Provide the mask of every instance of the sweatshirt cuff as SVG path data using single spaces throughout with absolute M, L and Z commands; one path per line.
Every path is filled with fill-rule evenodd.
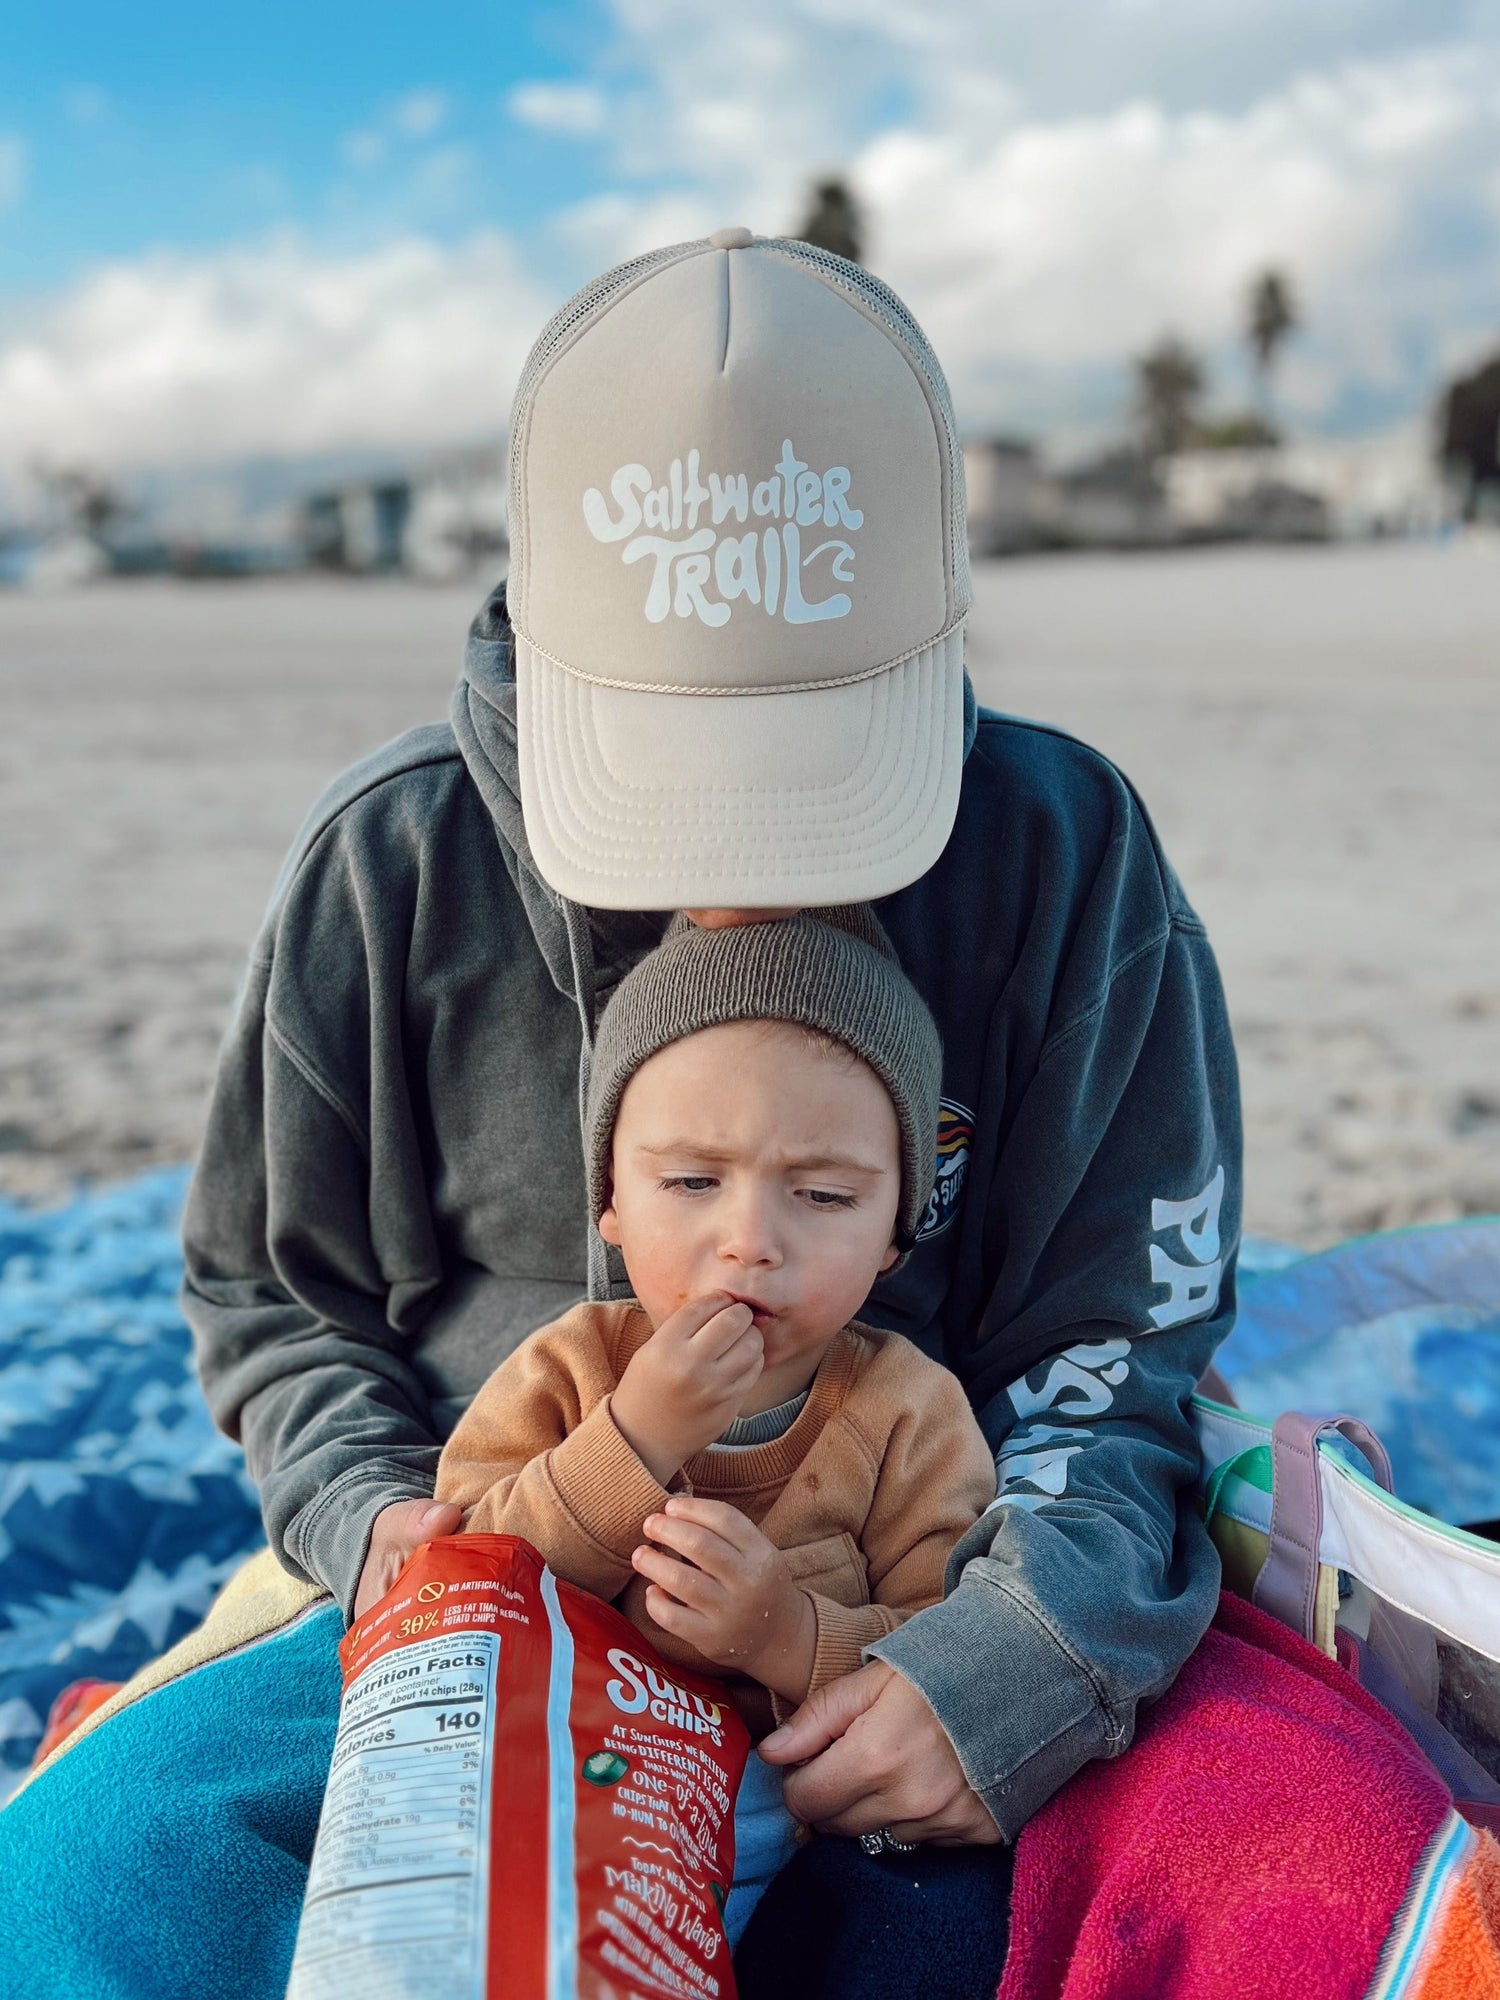
M 901 1620 L 902 1615 L 883 1605 L 848 1607 L 810 1590 L 804 1592 L 812 1604 L 816 1622 L 815 1652 L 808 1686 L 800 1700 L 792 1700 L 769 1690 L 773 1717 L 777 1725 L 784 1724 L 817 1689 L 858 1669 L 872 1641 L 891 1631 Z
M 963 1584 L 941 1603 L 924 1610 L 866 1649 L 867 1656 L 883 1660 L 922 1692 L 951 1742 L 971 1786 L 987 1808 L 1003 1838 L 1012 1842 L 1027 1822 L 1086 1761 L 1122 1749 L 1121 1732 L 1112 1728 L 1090 1676 L 1058 1642 L 1038 1613 L 1017 1598 L 989 1583 Z
M 631 1572 L 631 1556 L 641 1541 L 643 1520 L 663 1508 L 669 1495 L 636 1454 L 614 1422 L 607 1397 L 549 1454 L 549 1472 L 559 1500 L 579 1530 L 592 1542 Z
M 286 1566 L 316 1582 L 332 1594 L 342 1610 L 346 1625 L 350 1620 L 376 1514 L 392 1503 L 433 1497 L 433 1475 L 402 1464 L 371 1461 L 349 1467 L 313 1498 L 288 1524 L 278 1556 Z
M 871 1604 L 851 1608 L 813 1591 L 807 1591 L 816 1617 L 816 1641 L 808 1694 L 836 1679 L 856 1671 L 863 1663 L 866 1649 L 901 1623 L 899 1615 L 888 1607 Z

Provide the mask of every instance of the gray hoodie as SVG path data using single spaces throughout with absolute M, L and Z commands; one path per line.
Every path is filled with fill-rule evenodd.
M 862 1316 L 905 1333 L 959 1374 L 999 1455 L 1001 1499 L 955 1554 L 949 1598 L 873 1648 L 924 1690 L 1002 1832 L 1009 1837 L 1077 1766 L 1129 1742 L 1138 1703 L 1164 1690 L 1212 1616 L 1218 1567 L 1189 1495 L 1197 1460 L 1185 1401 L 1232 1318 L 1240 1165 L 1234 1056 L 1211 952 L 1132 791 L 1108 762 L 1055 730 L 972 710 L 962 800 L 950 846 L 924 880 L 879 904 L 877 913 L 941 1029 L 946 1057 L 938 1176 L 913 1255 L 878 1286 Z M 664 915 L 586 912 L 557 898 L 531 867 L 518 799 L 509 630 L 500 593 L 475 620 L 449 724 L 414 730 L 339 778 L 304 823 L 278 881 L 223 1055 L 186 1222 L 185 1304 L 216 1419 L 243 1442 L 280 1560 L 351 1604 L 375 1512 L 392 1501 L 430 1495 L 440 1445 L 481 1382 L 522 1338 L 582 1297 L 624 1295 L 624 1271 L 588 1228 L 578 1118 L 590 1029 L 604 996 L 664 929 Z

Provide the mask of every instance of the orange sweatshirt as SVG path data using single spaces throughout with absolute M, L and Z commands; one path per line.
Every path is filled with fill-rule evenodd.
M 810 1691 L 860 1666 L 863 1647 L 941 1597 L 945 1562 L 955 1542 L 995 1496 L 994 1462 L 956 1378 L 901 1336 L 852 1323 L 837 1336 L 817 1369 L 805 1407 L 781 1439 L 737 1450 L 705 1450 L 688 1461 L 674 1489 L 734 1504 L 787 1556 L 794 1578 L 812 1599 L 818 1627 Z M 633 1353 L 653 1332 L 639 1305 L 588 1303 L 532 1335 L 491 1375 L 454 1431 L 439 1462 L 436 1498 L 464 1506 L 469 1531 L 517 1534 L 536 1546 L 555 1573 L 617 1605 L 667 1659 L 722 1677 L 755 1728 L 771 1716 L 765 1691 L 717 1666 L 656 1624 L 644 1609 L 646 1582 L 630 1566 L 646 1518 L 669 1498 L 614 1425 L 609 1399 Z

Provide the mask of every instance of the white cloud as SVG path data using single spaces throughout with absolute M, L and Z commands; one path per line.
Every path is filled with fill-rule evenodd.
M 534 129 L 577 139 L 593 138 L 604 132 L 608 124 L 609 106 L 603 92 L 589 84 L 534 81 L 517 85 L 505 98 L 505 107 L 517 121 Z
M 478 169 L 476 155 L 470 146 L 463 144 L 448 144 L 431 149 L 421 160 L 413 177 L 419 191 L 426 194 L 446 194 L 471 184 Z
M 111 101 L 107 92 L 97 85 L 85 83 L 73 86 L 66 92 L 64 102 L 66 114 L 71 123 L 80 127 L 88 127 L 99 123 L 109 111 Z
M 391 119 L 395 129 L 411 139 L 429 137 L 439 130 L 447 120 L 449 110 L 448 99 L 443 92 L 431 89 L 419 89 L 406 94 L 398 100 L 392 108 Z
M 420 141 L 434 137 L 448 121 L 451 107 L 446 93 L 433 89 L 416 89 L 390 102 L 371 123 L 346 134 L 342 142 L 343 156 L 349 164 L 360 169 L 370 169 L 383 164 L 390 154 L 393 141 Z
M 24 187 L 27 163 L 27 151 L 24 141 L 17 135 L 0 133 L 0 209 L 12 205 L 18 200 Z
M 1065 0 L 1005 0 L 941 0 L 928 14 L 927 59 L 908 66 L 908 76 L 928 119 L 943 115 L 949 92 L 971 74 L 1003 77 L 1023 92 L 1029 115 L 1039 119 L 1101 114 L 1134 99 L 1147 98 L 1168 111 L 1238 112 L 1282 90 L 1292 78 L 1330 73 L 1354 59 L 1383 65 L 1434 48 L 1493 40 L 1496 24 L 1493 0 L 1357 0 L 1357 5 L 1309 5 L 1307 0 Z M 809 33 L 822 33 L 837 17 L 827 0 L 782 0 Z
M 231 169 L 225 176 L 225 186 L 237 196 L 267 211 L 285 209 L 294 199 L 293 184 L 283 169 L 270 161 L 248 161 Z
M 753 10 L 703 9 L 693 0 L 612 0 L 622 39 L 618 68 L 638 81 L 617 90 L 610 110 L 615 159 L 623 180 L 677 177 L 715 207 L 785 222 L 809 173 L 845 161 L 864 133 L 861 108 L 935 48 L 931 9 L 903 11 L 884 4 L 852 5 L 846 0 L 765 0 Z
M 1195 339 L 1213 341 L 1232 332 L 1248 278 L 1268 262 L 1288 266 L 1312 307 L 1349 281 L 1387 245 L 1393 224 L 1386 189 L 1366 186 L 1276 107 L 1244 120 L 1172 116 L 1144 103 L 1100 119 L 1014 126 L 987 146 L 970 151 L 914 133 L 891 134 L 868 146 L 854 168 L 871 206 L 884 271 L 920 304 L 956 372 L 973 375 L 995 356 L 1064 370 L 1128 353 L 1170 323 Z
M 384 133 L 372 128 L 365 128 L 351 132 L 345 136 L 342 149 L 347 162 L 358 168 L 369 168 L 379 165 L 385 158 L 388 148 L 388 142 Z
M 602 195 L 576 205 L 557 217 L 553 231 L 582 277 L 589 277 L 620 261 L 661 246 L 701 237 L 727 221 L 756 224 L 751 211 L 726 210 L 723 204 L 695 190 L 641 198 L 618 192 Z
M 99 268 L 0 342 L 0 448 L 13 467 L 38 454 L 110 468 L 373 446 L 412 448 L 473 438 L 502 428 L 521 361 L 552 302 L 527 278 L 505 237 L 484 231 L 451 248 L 411 237 L 361 255 L 328 258 L 292 236 L 205 256 L 165 255 Z
M 949 369 L 962 423 L 1052 433 L 1107 428 L 1124 414 L 1128 358 L 1170 326 L 1210 353 L 1223 402 L 1245 394 L 1239 323 L 1248 280 L 1269 262 L 1288 270 L 1307 323 L 1287 352 L 1279 394 L 1303 422 L 1381 427 L 1425 409 L 1442 369 L 1500 335 L 1500 37 L 1480 19 L 1487 0 L 1365 0 L 1359 38 L 1297 0 L 1010 0 L 1002 11 L 989 0 L 760 0 L 753 13 L 702 8 L 701 0 L 611 0 L 616 32 L 577 79 L 518 84 L 504 102 L 521 126 L 604 148 L 612 184 L 586 201 L 538 219 L 545 283 L 494 233 L 444 247 L 422 231 L 471 210 L 482 157 L 449 140 L 447 100 L 425 89 L 388 103 L 343 143 L 352 165 L 401 167 L 406 207 L 384 211 L 394 241 L 358 256 L 321 254 L 297 238 L 103 267 L 0 335 L 0 452 L 53 451 L 109 465 L 434 442 L 492 431 L 503 420 L 519 358 L 561 290 L 635 251 L 739 221 L 768 233 L 796 226 L 813 175 L 847 168 L 869 213 L 871 264 L 908 298 Z M 0 202 L 17 197 L 25 162 L 20 140 L 0 138 Z M 351 177 L 339 215 L 371 222 L 377 193 Z
M 1471 320 L 1488 311 L 1500 332 L 1500 230 L 1474 200 L 1483 169 L 1500 165 L 1500 52 L 1405 58 L 1298 81 L 1236 113 L 1170 112 L 1145 102 L 1097 118 L 1014 122 L 987 141 L 962 145 L 909 130 L 875 139 L 854 161 L 854 175 L 871 202 L 881 268 L 912 301 L 976 410 L 997 398 L 1010 418 L 1022 415 L 1004 397 L 1007 363 L 1050 377 L 1064 395 L 1070 372 L 1108 366 L 1171 325 L 1211 350 L 1239 340 L 1247 281 L 1270 263 L 1289 271 L 1304 308 L 1299 409 L 1316 417 L 1352 389 L 1425 401 L 1442 331 L 1456 312 Z
M 621 71 L 643 79 L 621 98 L 613 124 L 620 186 L 559 220 L 561 237 L 596 263 L 730 219 L 770 231 L 795 226 L 810 177 L 833 164 L 847 167 L 869 213 L 870 259 L 918 312 L 951 374 L 962 420 L 1046 429 L 1075 416 L 1114 421 L 1127 393 L 1126 359 L 1171 326 L 1211 351 L 1226 401 L 1246 391 L 1239 329 L 1248 281 L 1269 263 L 1289 270 L 1308 322 L 1287 358 L 1285 403 L 1306 421 L 1383 421 L 1425 406 L 1435 386 L 1447 327 L 1500 324 L 1500 37 L 1478 28 L 1461 0 L 1371 0 L 1364 35 L 1336 34 L 1299 0 L 1083 0 L 1066 8 L 1023 0 L 1001 12 L 983 0 L 918 10 L 846 0 L 763 0 L 753 16 L 726 24 L 688 0 L 615 0 Z M 1101 48 L 1115 52 L 1113 94 L 1092 82 Z M 1067 75 L 1101 108 L 1060 108 Z M 1362 61 L 1336 58 L 1361 40 L 1376 52 Z M 666 196 L 649 184 L 665 174 L 682 183 Z M 1281 68 L 1266 70 L 1268 37 Z

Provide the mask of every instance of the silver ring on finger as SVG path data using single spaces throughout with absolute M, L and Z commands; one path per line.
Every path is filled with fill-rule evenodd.
M 887 1825 L 859 1835 L 859 1842 L 864 1851 L 873 1858 L 888 1853 L 906 1854 L 916 1851 L 920 1843 L 903 1841 L 896 1838 Z

